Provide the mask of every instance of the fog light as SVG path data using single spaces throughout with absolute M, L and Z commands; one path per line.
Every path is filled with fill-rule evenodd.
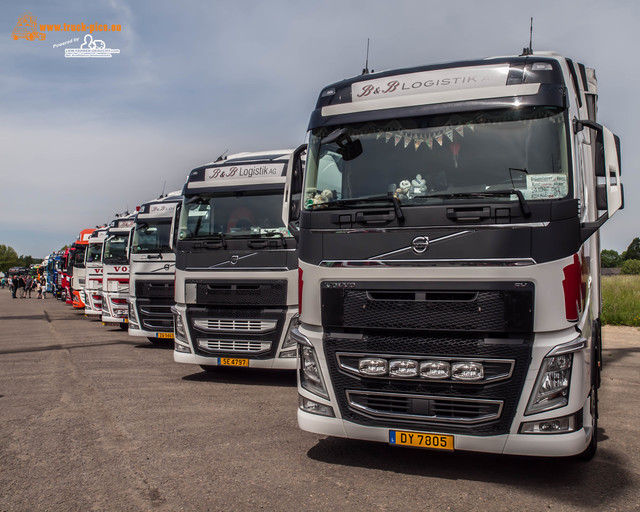
M 451 367 L 451 377 L 456 380 L 471 381 L 482 380 L 484 377 L 484 371 L 482 363 L 472 362 L 460 362 L 458 363 L 453 363 Z
M 420 363 L 420 376 L 424 378 L 431 379 L 445 379 L 450 377 L 450 363 L 443 361 L 426 361 Z
M 389 363 L 389 375 L 395 377 L 402 377 L 406 378 L 415 377 L 418 375 L 419 365 L 418 361 L 412 360 L 391 360 Z
M 291 350 L 289 350 L 281 352 L 279 355 L 280 358 L 293 358 L 297 357 L 297 350 L 295 349 Z
M 364 375 L 371 376 L 379 376 L 386 375 L 388 367 L 387 360 L 379 358 L 368 358 L 364 359 L 360 359 L 358 363 L 358 368 L 360 373 Z
M 332 407 L 322 404 L 318 403 L 314 401 L 299 395 L 299 406 L 301 410 L 314 414 L 331 417 L 334 417 L 335 415 Z
M 185 353 L 191 353 L 191 351 L 190 347 L 174 342 L 174 349 L 176 352 Z
M 520 433 L 525 434 L 554 434 L 572 432 L 579 430 L 578 422 L 576 420 L 576 415 L 574 415 L 537 421 L 522 423 L 520 427 Z

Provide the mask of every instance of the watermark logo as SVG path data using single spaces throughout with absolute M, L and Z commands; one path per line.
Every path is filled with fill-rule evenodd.
M 84 37 L 84 41 L 79 48 L 65 48 L 65 58 L 112 58 L 112 54 L 119 54 L 121 50 L 117 49 L 108 48 L 103 40 L 97 39 L 93 39 L 93 35 L 87 34 Z
M 38 31 L 37 18 L 29 12 L 26 12 L 19 18 L 17 23 L 13 30 L 12 34 L 13 40 L 24 39 L 31 41 L 38 40 L 43 42 L 46 38 L 46 34 Z

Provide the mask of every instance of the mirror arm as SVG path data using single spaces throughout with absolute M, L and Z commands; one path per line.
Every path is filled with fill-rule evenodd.
M 604 127 L 600 124 L 590 120 L 579 120 L 575 118 L 573 120 L 573 129 L 575 134 L 583 130 L 585 126 L 593 129 L 601 133 L 602 133 Z
M 597 231 L 598 231 L 609 218 L 608 213 L 605 213 L 594 222 L 586 222 L 581 224 L 580 229 L 580 235 L 581 243 L 583 243 L 589 238 Z

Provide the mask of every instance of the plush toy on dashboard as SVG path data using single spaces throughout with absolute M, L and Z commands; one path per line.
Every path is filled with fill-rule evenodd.
M 333 200 L 334 196 L 332 191 L 328 189 L 324 189 L 326 190 L 323 190 L 321 194 L 320 194 L 323 200 L 324 203 L 329 202 Z
M 409 192 L 410 198 L 416 196 L 422 195 L 427 192 L 427 188 L 426 179 L 422 178 L 421 174 L 417 174 L 415 179 L 411 181 L 411 188 Z
M 407 198 L 407 195 L 411 188 L 411 182 L 408 180 L 404 180 L 399 183 L 399 187 L 396 190 L 396 197 L 401 200 Z

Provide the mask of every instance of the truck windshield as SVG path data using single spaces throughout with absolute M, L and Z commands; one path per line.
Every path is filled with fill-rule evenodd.
M 73 254 L 73 265 L 77 268 L 84 268 L 84 259 L 86 251 L 87 245 L 78 245 L 75 250 Z
M 87 257 L 86 261 L 88 262 L 97 263 L 101 262 L 102 252 L 102 243 L 90 243 L 89 248 L 87 253 Z
M 150 252 L 154 253 L 163 252 L 170 252 L 171 219 L 155 219 L 146 221 L 138 221 L 136 224 L 132 242 L 132 253 L 141 253 Z
M 286 228 L 282 219 L 283 201 L 283 189 L 264 191 L 252 191 L 248 190 L 223 193 L 202 193 L 197 196 L 187 197 L 180 216 L 179 233 L 179 240 L 217 237 L 221 234 L 225 237 L 237 237 L 268 238 L 275 235 L 282 236 L 291 236 Z
M 128 240 L 128 234 L 119 234 L 108 237 L 104 244 L 104 250 L 103 263 L 108 264 L 124 263 L 128 262 L 126 252 Z
M 368 122 L 338 127 L 324 127 L 314 130 L 310 137 L 304 208 L 331 207 L 332 203 L 343 207 L 359 203 L 339 200 L 396 196 L 404 207 L 459 199 L 468 194 L 519 189 L 526 200 L 556 199 L 566 197 L 569 192 L 569 164 L 566 113 L 561 109 L 549 107 L 529 107 L 520 109 L 497 110 Z M 485 194 L 492 200 L 514 200 L 517 196 Z

